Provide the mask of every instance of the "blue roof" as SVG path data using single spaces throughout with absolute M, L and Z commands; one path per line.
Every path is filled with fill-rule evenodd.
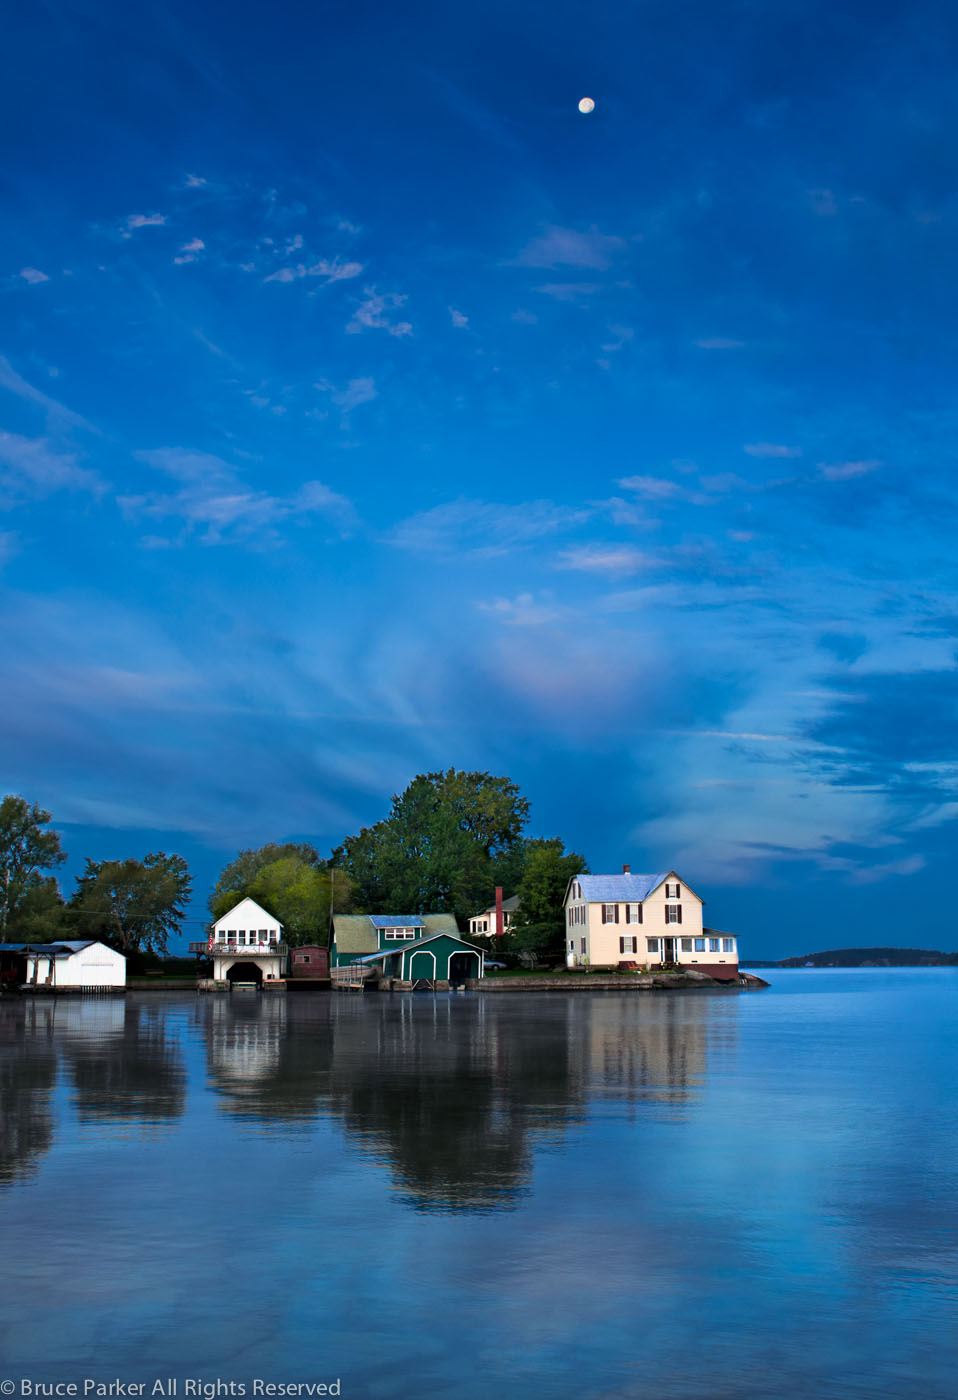
M 583 898 L 587 901 L 622 902 L 642 902 L 666 877 L 669 872 L 654 874 L 579 875 L 575 877 L 582 889 Z
M 398 927 L 408 928 L 419 927 L 424 927 L 423 918 L 417 915 L 393 915 L 389 916 L 369 916 L 371 922 L 376 929 Z

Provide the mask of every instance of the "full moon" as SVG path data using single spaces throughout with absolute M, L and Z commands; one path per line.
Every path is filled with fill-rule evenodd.
M 581 114 L 590 114 L 595 108 L 595 103 L 593 99 L 589 97 L 583 97 L 578 103 L 578 109 Z

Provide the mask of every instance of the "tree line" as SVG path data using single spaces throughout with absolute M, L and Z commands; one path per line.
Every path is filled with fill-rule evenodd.
M 392 801 L 386 817 L 346 839 L 325 858 L 309 843 L 271 843 L 241 852 L 222 869 L 207 902 L 212 921 L 248 895 L 283 924 L 288 943 L 326 942 L 334 913 L 355 911 L 376 914 L 452 913 L 463 927 L 471 916 L 492 904 L 496 885 L 521 901 L 505 945 L 515 951 L 561 952 L 564 946 L 563 897 L 569 878 L 588 869 L 582 855 L 565 849 L 562 839 L 526 836 L 530 804 L 509 778 L 452 769 L 419 775 Z M 88 861 L 70 898 L 64 898 L 53 871 L 67 860 L 58 833 L 50 828 L 51 814 L 20 796 L 8 795 L 0 804 L 0 942 L 46 941 L 58 938 L 95 938 L 125 953 L 166 953 L 170 939 L 182 932 L 192 881 L 184 858 L 159 852 L 137 859 Z

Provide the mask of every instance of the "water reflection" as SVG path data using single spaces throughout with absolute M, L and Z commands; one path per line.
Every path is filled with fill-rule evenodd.
M 104 1119 L 149 1125 L 178 1118 L 184 1113 L 187 1076 L 181 1047 L 167 1030 L 167 1010 L 162 1001 L 145 1004 L 131 998 L 62 998 L 55 1001 L 57 1026 L 73 1087 L 74 1102 L 81 1122 Z
M 389 1170 L 394 1188 L 420 1211 L 465 1211 L 513 1209 L 529 1186 L 534 1148 L 565 1133 L 570 1123 L 581 1122 L 588 1099 L 622 1097 L 628 1105 L 689 1102 L 704 1076 L 709 1018 L 683 997 L 507 997 L 290 993 L 286 996 L 234 994 L 198 1001 L 195 1014 L 206 1042 L 210 1082 L 225 1113 L 253 1125 L 303 1124 L 319 1115 L 339 1121 L 354 1146 Z
M 52 1098 L 57 1072 L 57 1058 L 52 1039 L 51 1007 L 8 1002 L 0 1005 L 0 1185 L 8 1185 L 33 1173 L 44 1154 L 50 1150 L 54 1137 Z

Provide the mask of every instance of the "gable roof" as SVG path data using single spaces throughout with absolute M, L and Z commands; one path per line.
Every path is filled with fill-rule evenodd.
M 502 906 L 504 912 L 514 912 L 518 910 L 520 906 L 520 902 L 518 894 L 507 899 L 503 899 Z M 480 917 L 495 911 L 495 904 L 493 903 L 479 911 L 474 917 Z
M 23 953 L 37 953 L 44 956 L 52 956 L 58 958 L 70 957 L 87 948 L 95 946 L 107 946 L 99 944 L 98 940 L 59 940 L 49 943 L 0 943 L 0 951 L 15 951 Z
M 412 952 L 433 941 L 444 936 L 452 939 L 471 952 L 477 952 L 482 956 L 485 950 L 479 948 L 463 939 L 456 933 L 449 933 L 444 929 L 415 940 L 397 944 L 396 946 L 382 949 L 375 953 L 360 957 L 357 961 L 364 964 L 394 956 L 400 956 L 405 952 Z M 453 918 L 448 915 L 432 916 L 439 918 Z
M 583 899 L 587 902 L 642 902 L 667 879 L 674 878 L 693 896 L 700 898 L 695 892 L 673 869 L 664 873 L 644 874 L 623 873 L 610 875 L 594 875 L 582 874 L 572 877 L 567 888 L 566 900 L 572 884 L 577 881 L 582 890 Z
M 369 916 L 365 914 L 357 915 L 336 914 L 334 918 L 333 945 L 339 953 L 353 954 L 374 952 L 378 949 L 379 941 L 377 932 Z
M 457 938 L 459 937 L 459 929 L 454 915 L 446 913 L 428 914 L 423 917 L 423 924 L 427 934 L 436 935 L 444 933 Z
M 229 920 L 240 910 L 249 905 L 249 915 L 262 915 L 264 919 L 276 925 L 282 930 L 283 924 L 250 897 L 246 896 L 213 922 L 215 928 Z

